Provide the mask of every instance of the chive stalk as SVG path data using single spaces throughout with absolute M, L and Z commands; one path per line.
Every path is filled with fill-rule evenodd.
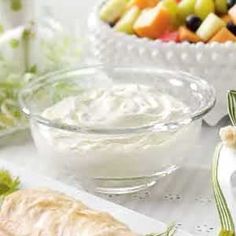
M 228 98 L 227 96 L 228 102 L 228 113 L 230 118 L 233 125 L 236 126 L 236 91 L 234 90 L 230 90 L 228 93 Z

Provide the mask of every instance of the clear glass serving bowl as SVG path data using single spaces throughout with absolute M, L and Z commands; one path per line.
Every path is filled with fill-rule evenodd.
M 41 157 L 40 162 L 49 175 L 61 179 L 70 179 L 86 188 L 101 192 L 121 194 L 138 191 L 155 184 L 158 179 L 170 173 L 178 168 L 183 154 L 193 146 L 200 128 L 200 119 L 215 105 L 215 91 L 206 81 L 183 72 L 162 70 L 152 67 L 123 67 L 98 65 L 89 67 L 77 68 L 72 70 L 60 71 L 46 75 L 31 82 L 21 91 L 20 102 L 23 112 L 29 116 L 33 138 Z M 44 111 L 66 98 L 73 96 L 77 96 L 83 92 L 98 88 L 110 88 L 118 84 L 131 84 L 148 86 L 161 93 L 170 95 L 186 105 L 188 111 L 179 114 L 172 119 L 136 127 L 130 126 L 110 128 L 108 124 L 101 127 L 93 127 L 70 124 L 63 120 L 49 119 L 42 115 Z

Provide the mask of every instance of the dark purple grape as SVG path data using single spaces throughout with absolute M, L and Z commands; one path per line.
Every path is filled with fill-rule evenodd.
M 228 24 L 227 22 L 227 27 L 229 31 L 233 33 L 235 36 L 236 34 L 236 25 L 234 23 L 230 22 Z
M 197 16 L 193 15 L 189 15 L 186 19 L 186 24 L 187 28 L 194 32 L 198 29 L 202 22 L 200 18 Z
M 236 4 L 236 0 L 227 0 L 227 4 L 228 8 L 229 9 L 235 5 Z

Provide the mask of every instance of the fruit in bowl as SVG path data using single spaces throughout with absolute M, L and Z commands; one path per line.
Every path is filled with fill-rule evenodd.
M 129 0 L 125 0 L 124 12 L 112 22 L 105 21 L 100 17 L 102 9 L 105 9 L 107 4 L 110 0 L 100 0 L 94 7 L 88 20 L 90 47 L 91 53 L 98 62 L 104 64 L 152 66 L 169 70 L 185 71 L 198 76 L 204 78 L 216 88 L 217 92 L 217 102 L 215 107 L 211 113 L 205 118 L 209 124 L 214 125 L 219 121 L 221 117 L 227 114 L 225 103 L 225 92 L 235 86 L 235 77 L 236 69 L 235 65 L 236 55 L 236 45 L 235 41 L 236 29 L 236 13 L 236 0 L 226 0 L 218 1 L 214 0 L 214 9 L 203 19 L 196 14 L 196 6 L 197 0 L 192 1 L 188 0 L 159 0 L 155 6 L 141 8 L 136 5 L 136 1 Z M 166 31 L 156 38 L 152 38 L 145 36 L 138 36 L 134 29 L 134 25 L 144 11 L 153 13 L 153 15 L 145 17 L 143 24 L 154 22 L 153 25 L 159 26 L 158 19 L 158 10 L 149 11 L 155 8 L 166 8 L 172 17 L 168 22 Z M 127 20 L 132 30 L 131 34 L 116 28 L 118 23 L 134 6 L 140 12 L 131 20 Z M 225 3 L 227 7 L 225 14 Z M 210 37 L 207 35 L 211 32 Z
M 224 43 L 228 41 L 236 42 L 236 0 L 106 0 L 100 10 L 100 18 L 112 26 L 115 31 L 138 36 L 138 37 L 167 42 L 171 41 L 176 42 L 185 42 L 196 43 L 200 42 L 207 43 L 215 42 Z

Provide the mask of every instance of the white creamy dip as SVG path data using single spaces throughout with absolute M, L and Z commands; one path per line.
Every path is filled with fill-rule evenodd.
M 172 121 L 181 117 L 184 115 L 188 116 L 189 110 L 185 104 L 173 97 L 167 94 L 157 92 L 155 88 L 143 85 L 129 84 L 118 84 L 110 87 L 87 90 L 73 97 L 68 97 L 48 108 L 42 114 L 43 117 L 50 120 L 78 126 L 84 128 L 106 128 L 111 129 L 124 128 L 134 128 Z M 86 134 L 82 134 L 78 132 L 72 132 L 41 126 L 40 131 L 47 143 L 52 145 L 53 148 L 59 151 L 69 151 L 78 152 L 81 154 L 87 154 L 95 151 L 107 151 L 111 156 L 115 153 L 128 152 L 133 152 L 139 150 L 147 150 L 156 146 L 168 139 L 169 135 L 174 136 L 169 132 L 148 132 L 136 134 L 131 132 L 131 133 L 120 135 Z
M 158 92 L 153 88 L 144 85 L 128 84 L 122 84 L 107 88 L 101 88 L 85 91 L 74 97 L 68 97 L 56 104 L 46 109 L 42 114 L 44 118 L 55 121 L 78 126 L 85 128 L 107 128 L 112 129 L 123 128 L 135 128 L 144 126 L 148 126 L 159 123 L 169 122 L 182 116 L 189 113 L 188 107 L 183 103 L 170 95 Z M 130 151 L 133 149 L 146 149 L 152 146 L 156 146 L 166 139 L 170 133 L 166 132 L 158 133 L 152 132 L 139 134 L 117 135 L 100 135 L 90 134 L 86 135 L 75 132 L 68 132 L 57 129 L 46 128 L 43 132 L 45 137 L 58 149 L 63 150 L 70 150 L 82 152 L 88 152 L 92 150 L 113 150 L 111 151 L 122 150 Z
M 184 127 L 175 133 L 168 130 L 161 132 L 156 132 L 155 129 L 145 132 L 133 133 L 132 131 L 121 134 L 101 134 L 83 133 L 68 131 L 51 127 L 32 121 L 32 130 L 36 145 L 41 152 L 44 159 L 48 167 L 50 161 L 52 167 L 50 170 L 54 169 L 66 171 L 71 175 L 78 176 L 113 176 L 118 177 L 147 175 L 167 166 L 173 165 L 174 161 L 177 157 L 179 151 L 189 146 L 194 129 L 189 126 Z M 150 87 L 146 85 L 126 84 L 115 84 L 110 87 L 93 89 L 82 92 L 75 96 L 65 98 L 61 101 L 43 111 L 42 116 L 47 119 L 84 128 L 122 129 L 143 127 L 166 122 L 170 122 L 179 118 L 182 119 L 184 115 L 189 116 L 189 108 L 182 102 L 174 97 L 164 93 L 159 92 L 154 87 Z M 177 146 L 177 139 L 179 143 Z
M 184 114 L 188 114 L 189 110 L 185 104 L 170 95 L 158 92 L 153 88 L 144 85 L 128 84 L 122 84 L 120 85 L 115 85 L 109 88 L 101 88 L 85 91 L 75 97 L 70 97 L 66 98 L 52 107 L 50 107 L 43 112 L 43 117 L 48 119 L 82 127 L 97 128 L 108 128 L 112 129 L 121 128 L 134 128 L 151 125 L 157 123 L 169 122 L 174 119 L 181 118 Z

